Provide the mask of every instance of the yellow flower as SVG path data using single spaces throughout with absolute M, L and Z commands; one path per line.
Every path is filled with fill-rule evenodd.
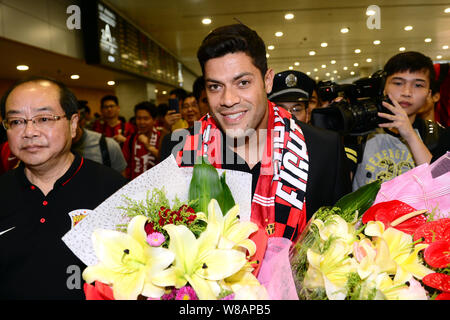
M 220 236 L 219 241 L 218 248 L 225 249 L 230 249 L 240 247 L 247 249 L 250 257 L 256 252 L 256 246 L 254 242 L 247 238 L 259 229 L 256 224 L 250 221 L 242 222 L 238 219 L 237 215 L 239 214 L 239 207 L 237 204 L 227 212 L 227 213 L 224 217 L 222 213 L 218 202 L 213 198 L 208 205 L 208 216 L 207 218 L 208 224 L 217 224 L 219 229 Z
M 217 249 L 217 244 L 220 236 L 218 223 L 209 223 L 206 229 L 197 240 L 193 233 L 186 227 L 182 225 L 167 225 L 163 228 L 168 232 L 170 239 L 169 249 L 175 254 L 175 260 L 172 266 L 168 269 L 160 273 L 153 278 L 153 283 L 160 286 L 174 286 L 177 288 L 184 286 L 188 282 L 193 288 L 200 299 L 216 299 L 218 293 L 215 289 L 217 282 L 232 275 L 242 269 L 246 262 L 245 253 L 231 249 Z
M 396 264 L 396 269 L 394 272 L 391 268 L 387 268 L 387 271 L 393 274 L 395 273 L 395 283 L 404 283 L 410 280 L 412 276 L 421 279 L 426 275 L 433 272 L 422 264 L 418 257 L 418 252 L 424 249 L 429 245 L 423 244 L 418 244 L 414 246 L 412 236 L 394 228 L 389 228 L 384 231 L 384 225 L 378 221 L 376 222 L 369 222 L 365 231 L 366 235 L 378 237 L 377 242 L 385 241 L 389 249 L 389 254 L 392 260 L 394 260 Z
M 344 299 L 346 295 L 345 287 L 347 282 L 348 273 L 356 271 L 356 263 L 353 258 L 350 258 L 351 248 L 346 242 L 338 239 L 334 241 L 324 254 L 317 253 L 310 249 L 307 252 L 307 259 L 309 263 L 309 267 L 306 273 L 303 285 L 308 289 L 325 288 L 328 298 L 332 300 L 339 299 Z
M 120 300 L 128 299 L 135 300 L 141 294 L 147 297 L 158 298 L 164 294 L 164 288 L 155 286 L 151 281 L 152 276 L 168 267 L 172 262 L 174 258 L 174 254 L 168 250 L 163 248 L 149 246 L 146 242 L 146 234 L 144 228 L 147 218 L 144 216 L 136 216 L 128 225 L 127 233 L 109 230 L 96 230 L 92 236 L 94 249 L 100 262 L 96 265 L 87 267 L 83 273 L 83 277 L 87 283 L 91 283 L 97 280 L 106 284 L 112 286 L 115 299 Z
M 375 280 L 376 284 L 376 288 L 383 294 L 385 299 L 392 300 L 427 300 L 426 290 L 417 281 L 412 278 L 410 280 L 410 285 L 408 286 L 403 282 L 399 282 L 391 279 L 391 277 L 386 273 L 380 273 Z
M 327 218 L 325 222 L 319 219 L 316 219 L 312 222 L 318 227 L 320 236 L 323 241 L 326 241 L 332 237 L 339 238 L 349 244 L 352 244 L 356 239 L 355 233 L 354 229 L 353 224 L 348 223 L 341 217 L 337 215 L 332 215 Z

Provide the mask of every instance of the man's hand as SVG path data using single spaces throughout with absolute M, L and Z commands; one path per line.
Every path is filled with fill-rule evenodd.
M 378 113 L 378 117 L 379 116 L 386 119 L 392 121 L 387 123 L 379 124 L 379 127 L 396 129 L 406 142 L 410 149 L 414 159 L 417 166 L 426 163 L 431 163 L 432 155 L 421 139 L 415 131 L 409 118 L 405 110 L 401 106 L 398 102 L 389 95 L 393 105 L 383 101 L 383 105 L 394 114 Z
M 379 124 L 379 127 L 388 128 L 393 128 L 397 129 L 399 134 L 408 142 L 417 137 L 417 135 L 413 128 L 407 113 L 397 101 L 390 96 L 389 97 L 393 104 L 390 104 L 384 101 L 382 102 L 383 106 L 393 113 L 391 114 L 378 112 L 378 116 L 386 119 L 390 121 L 390 122 Z
M 165 116 L 165 120 L 170 127 L 174 124 L 179 120 L 181 119 L 181 113 L 176 113 L 176 111 L 174 110 L 169 110 Z
M 123 130 L 119 129 L 118 134 L 114 136 L 113 135 L 113 139 L 119 143 L 119 144 L 123 144 L 126 140 L 127 139 L 126 137 L 122 135 L 122 131 Z

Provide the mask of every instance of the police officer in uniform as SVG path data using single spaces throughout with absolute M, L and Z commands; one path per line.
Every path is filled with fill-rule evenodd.
M 308 102 L 312 95 L 315 86 L 315 82 L 303 72 L 288 70 L 276 74 L 273 81 L 273 87 L 271 92 L 268 96 L 268 99 L 292 113 L 297 119 L 303 122 L 307 122 L 307 114 Z

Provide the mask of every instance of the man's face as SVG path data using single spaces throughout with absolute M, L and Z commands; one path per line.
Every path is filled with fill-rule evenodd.
M 231 53 L 221 57 L 211 59 L 206 62 L 204 69 L 206 88 L 211 113 L 221 128 L 228 136 L 236 138 L 251 134 L 251 130 L 266 129 L 268 119 L 267 94 L 271 91 L 273 78 L 274 75 L 273 70 L 269 69 L 263 79 L 259 69 L 252 63 L 252 59 L 246 54 L 242 52 Z
M 202 90 L 201 94 L 198 101 L 197 101 L 199 108 L 201 117 L 208 113 L 209 111 L 209 104 L 206 92 L 206 90 Z
M 15 155 L 29 167 L 36 167 L 56 164 L 60 156 L 66 155 L 70 150 L 72 138 L 76 136 L 76 131 L 78 118 L 78 114 L 74 114 L 69 121 L 65 118 L 65 113 L 61 106 L 59 101 L 60 97 L 59 88 L 55 85 L 47 81 L 41 81 L 37 82 L 30 82 L 20 85 L 13 90 L 7 98 L 5 107 L 6 115 L 6 119 L 15 118 L 19 118 L 30 119 L 38 115 L 45 116 L 64 116 L 56 121 L 51 121 L 43 125 L 37 125 L 29 121 L 23 128 L 11 128 L 7 130 L 9 145 L 13 154 Z
M 419 109 L 424 106 L 428 97 L 431 93 L 428 71 L 423 71 L 411 72 L 407 71 L 393 74 L 387 77 L 385 87 L 385 94 L 389 94 L 394 99 L 403 107 L 408 116 L 412 116 L 416 114 Z
M 277 105 L 284 108 L 292 114 L 299 120 L 303 122 L 306 122 L 307 116 L 307 103 L 302 101 L 297 101 L 295 102 L 276 102 Z
M 107 100 L 105 101 L 104 101 L 101 107 L 101 111 L 103 118 L 108 119 L 113 119 L 118 117 L 119 116 L 120 108 L 113 100 Z
M 148 111 L 144 110 L 137 110 L 135 115 L 136 123 L 137 128 L 139 133 L 144 134 L 149 134 L 151 131 L 153 127 L 154 121 L 154 119 Z
M 194 122 L 200 119 L 200 113 L 196 98 L 192 96 L 185 98 L 181 107 L 181 112 L 182 118 L 188 122 L 189 126 L 193 126 Z

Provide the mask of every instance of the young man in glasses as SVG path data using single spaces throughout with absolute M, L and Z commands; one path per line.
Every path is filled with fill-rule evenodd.
M 85 266 L 68 248 L 60 238 L 76 224 L 72 212 L 81 209 L 93 209 L 114 192 L 126 183 L 125 179 L 115 170 L 73 154 L 70 150 L 72 139 L 75 135 L 78 121 L 78 105 L 75 96 L 61 83 L 47 78 L 32 78 L 15 84 L 2 98 L 0 108 L 11 152 L 21 160 L 19 167 L 9 171 L 0 178 L 0 202 L 2 206 L 0 213 L 0 299 L 82 299 L 83 295 L 80 275 Z

